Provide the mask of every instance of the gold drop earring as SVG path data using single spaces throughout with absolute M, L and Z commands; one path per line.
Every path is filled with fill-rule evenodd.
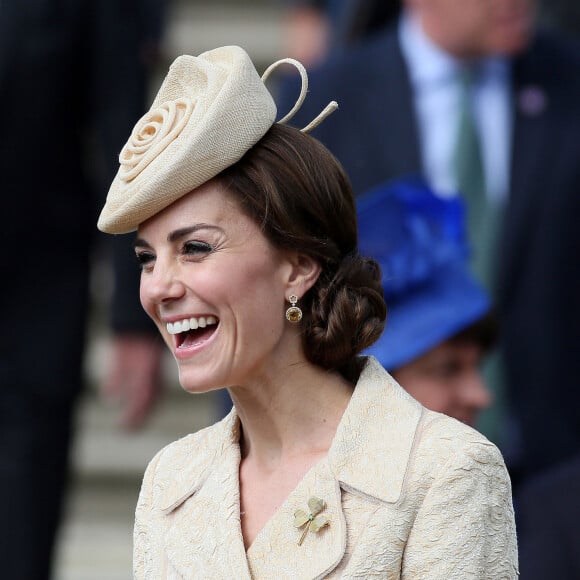
M 296 305 L 298 298 L 296 295 L 291 295 L 287 300 L 292 304 L 286 311 L 285 315 L 287 320 L 292 323 L 298 323 L 302 318 L 303 314 L 301 309 Z

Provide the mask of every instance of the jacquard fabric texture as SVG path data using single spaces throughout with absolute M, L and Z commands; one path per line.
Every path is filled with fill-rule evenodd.
M 509 579 L 517 577 L 517 551 L 510 483 L 502 458 L 496 447 L 476 431 L 448 417 L 426 410 L 406 393 L 373 358 L 369 356 L 326 458 L 315 464 L 263 528 L 246 553 L 241 532 L 239 501 L 239 420 L 235 411 L 213 426 L 179 440 L 159 452 L 146 471 L 136 513 L 134 557 L 135 579 L 312 579 L 316 578 L 349 579 Z M 309 534 L 301 546 L 296 545 L 301 532 L 293 526 L 294 511 L 314 495 L 326 501 L 325 515 L 331 523 L 316 534 Z

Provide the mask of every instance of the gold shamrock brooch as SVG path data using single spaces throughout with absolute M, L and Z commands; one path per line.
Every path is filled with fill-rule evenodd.
M 296 510 L 294 514 L 294 526 L 297 528 L 305 527 L 298 542 L 298 546 L 301 546 L 309 530 L 315 533 L 324 527 L 329 525 L 329 521 L 326 517 L 319 515 L 326 507 L 325 501 L 316 497 L 312 497 L 307 501 L 310 512 L 310 514 L 301 509 Z

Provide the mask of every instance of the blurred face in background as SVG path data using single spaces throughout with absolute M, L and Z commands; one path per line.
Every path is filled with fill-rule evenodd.
M 536 0 L 405 0 L 406 5 L 419 21 L 422 28 L 429 38 L 446 51 L 459 58 L 476 58 L 491 55 L 511 55 L 523 51 L 529 42 L 532 30 L 536 4 Z
M 475 426 L 479 413 L 491 405 L 492 397 L 484 382 L 480 371 L 480 367 L 484 354 L 483 348 L 478 343 L 455 340 L 448 340 L 407 364 L 392 372 L 393 376 L 406 391 L 428 409 L 440 412 L 457 419 L 471 426 Z

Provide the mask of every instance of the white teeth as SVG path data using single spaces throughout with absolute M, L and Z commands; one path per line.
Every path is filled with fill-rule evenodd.
M 194 330 L 198 328 L 204 328 L 210 325 L 214 325 L 218 323 L 218 319 L 214 316 L 210 315 L 211 316 L 195 318 L 195 317 L 174 322 L 175 323 L 168 322 L 166 326 L 168 333 L 173 335 L 190 330 Z

